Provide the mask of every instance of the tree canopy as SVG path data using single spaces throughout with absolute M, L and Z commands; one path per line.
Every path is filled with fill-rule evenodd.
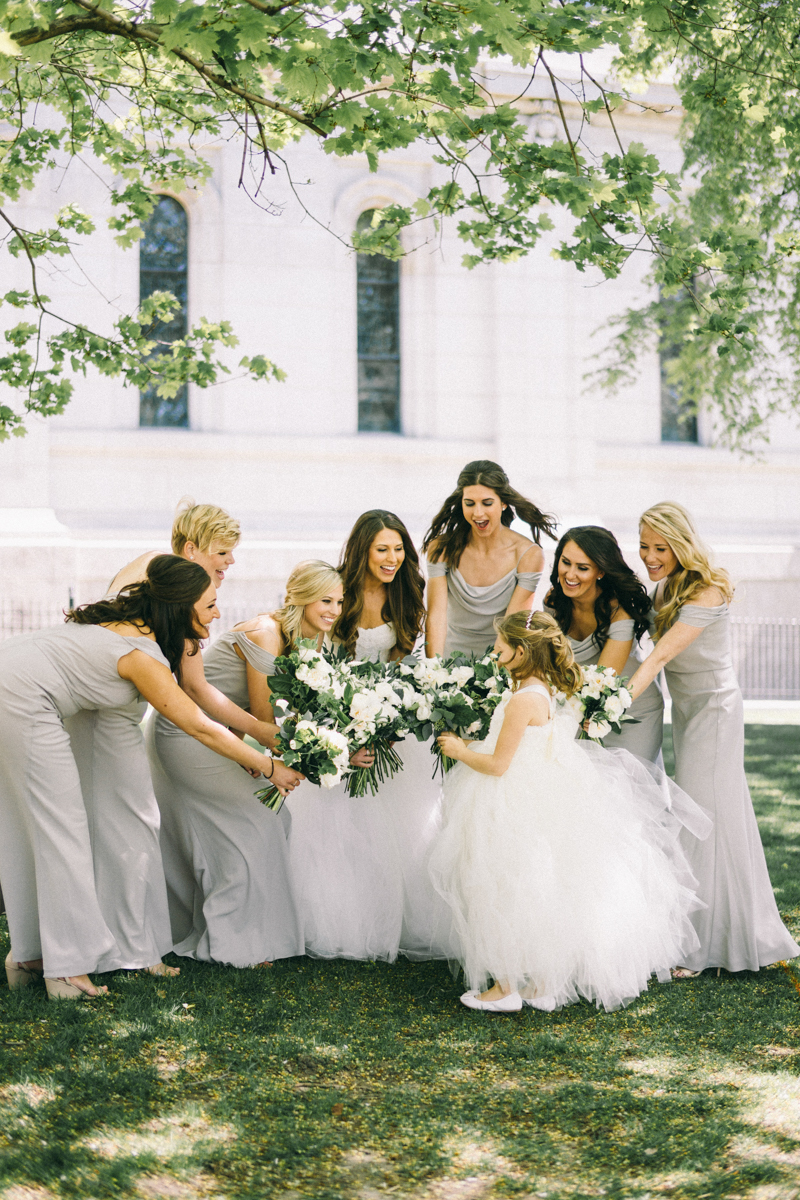
M 664 337 L 681 351 L 669 360 L 672 379 L 690 403 L 711 403 L 732 441 L 750 438 L 774 408 L 800 402 L 797 254 L 800 231 L 796 213 L 800 180 L 800 4 L 795 0 L 697 0 L 656 4 L 648 0 L 234 0 L 0 0 L 0 215 L 6 252 L 29 261 L 30 285 L 1 295 L 1 304 L 19 311 L 0 354 L 0 380 L 18 390 L 19 406 L 0 405 L 0 437 L 24 431 L 25 412 L 60 413 L 72 396 L 72 374 L 92 368 L 171 397 L 188 381 L 205 386 L 221 377 L 220 347 L 237 341 L 228 323 L 199 322 L 180 341 L 161 345 L 151 333 L 178 303 L 167 293 L 156 293 L 104 334 L 52 311 L 36 267 L 42 258 L 71 254 L 73 239 L 96 228 L 93 215 L 67 205 L 46 229 L 23 229 L 7 209 L 43 172 L 76 155 L 93 155 L 113 174 L 111 226 L 120 245 L 134 246 L 161 190 L 200 185 L 211 171 L 202 146 L 235 133 L 268 173 L 283 169 L 286 147 L 304 134 L 318 138 L 327 154 L 365 156 L 374 171 L 385 153 L 421 140 L 431 145 L 443 176 L 414 205 L 385 208 L 373 228 L 353 234 L 358 249 L 400 256 L 402 228 L 430 217 L 455 220 L 469 266 L 525 256 L 553 226 L 545 202 L 564 208 L 573 220 L 556 253 L 582 271 L 593 267 L 613 279 L 634 254 L 649 253 L 660 300 L 623 314 L 601 379 L 611 388 L 633 377 L 641 349 Z M 670 71 L 684 108 L 684 177 L 671 177 L 653 152 L 621 135 L 619 111 L 639 102 L 625 82 L 658 77 Z M 482 65 L 501 55 L 547 83 L 560 126 L 555 139 L 537 137 L 516 102 L 500 103 L 488 92 Z M 586 56 L 606 46 L 614 52 L 613 87 L 591 69 Z M 598 155 L 585 134 L 594 119 L 612 130 L 616 148 Z M 260 354 L 239 364 L 256 379 L 280 376 L 279 367 Z M 553 55 L 573 55 L 570 79 L 560 79 Z

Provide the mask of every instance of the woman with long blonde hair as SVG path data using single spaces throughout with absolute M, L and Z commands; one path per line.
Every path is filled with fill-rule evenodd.
M 155 791 L 162 814 L 162 849 L 176 953 L 200 960 L 249 966 L 304 953 L 304 940 L 292 884 L 288 845 L 289 813 L 285 805 L 278 814 L 263 806 L 254 794 L 268 783 L 263 777 L 251 778 L 244 771 L 220 769 L 216 755 L 211 755 L 159 715 L 148 732 L 148 748 Z M 320 646 L 342 612 L 342 583 L 338 572 L 326 562 L 312 561 L 297 565 L 288 579 L 284 605 L 275 612 L 260 614 L 222 635 L 204 655 L 205 674 L 209 684 L 272 731 L 271 746 L 277 733 L 269 685 L 276 657 L 291 649 L 299 638 L 316 638 Z M 287 769 L 274 759 L 273 772 Z
M 692 917 L 701 943 L 676 972 L 680 978 L 710 967 L 722 967 L 730 971 L 751 970 L 800 954 L 800 950 L 783 925 L 777 909 L 744 770 L 744 720 L 742 698 L 733 667 L 730 647 L 729 606 L 734 591 L 727 573 L 714 566 L 689 514 L 679 503 L 662 502 L 648 509 L 640 518 L 640 556 L 655 587 L 653 594 L 655 649 L 633 675 L 629 687 L 635 700 L 664 668 L 671 697 L 676 782 L 713 817 L 714 830 L 707 842 L 686 844 L 690 866 L 699 883 L 698 893 L 705 906 Z
M 702 837 L 710 826 L 695 804 L 658 770 L 625 751 L 574 739 L 578 723 L 569 705 L 557 706 L 555 692 L 569 697 L 581 687 L 582 675 L 567 638 L 554 618 L 544 613 L 519 611 L 497 621 L 497 649 L 513 681 L 514 693 L 497 707 L 486 741 L 473 746 L 451 733 L 438 738 L 443 752 L 460 761 L 444 778 L 444 826 L 433 847 L 430 866 L 434 883 L 452 911 L 459 942 L 458 952 L 470 989 L 460 998 L 467 1008 L 513 1013 L 526 1005 L 549 1011 L 583 997 L 610 1010 L 628 1002 L 647 988 L 652 972 L 667 981 L 673 961 L 698 943 L 688 916 L 696 903 L 676 834 L 686 824 Z

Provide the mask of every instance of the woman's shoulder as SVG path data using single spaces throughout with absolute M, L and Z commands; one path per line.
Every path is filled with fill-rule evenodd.
M 610 601 L 611 612 L 610 623 L 614 624 L 621 621 L 633 620 L 632 615 L 615 599 Z
M 281 627 L 271 614 L 260 614 L 255 618 L 242 622 L 233 627 L 232 633 L 245 635 L 249 641 L 272 654 L 280 654 L 285 640 Z
M 526 573 L 541 572 L 544 566 L 544 554 L 542 548 L 528 538 L 514 531 L 510 531 L 515 539 L 515 548 L 518 556 L 517 561 L 517 573 Z
M 726 603 L 726 598 L 717 586 L 711 585 L 706 587 L 691 597 L 687 604 L 694 606 L 704 607 L 708 608 L 719 607 Z

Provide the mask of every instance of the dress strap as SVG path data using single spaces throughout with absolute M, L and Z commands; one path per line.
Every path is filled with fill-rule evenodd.
M 257 671 L 268 676 L 275 675 L 275 656 L 250 640 L 245 631 L 232 630 L 229 635 L 234 643 L 239 647 L 247 662 Z

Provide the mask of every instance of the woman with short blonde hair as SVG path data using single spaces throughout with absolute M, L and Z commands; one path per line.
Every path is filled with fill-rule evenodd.
M 684 848 L 705 906 L 691 917 L 701 944 L 678 970 L 679 977 L 700 972 L 707 967 L 723 967 L 730 971 L 753 970 L 800 954 L 800 950 L 781 921 L 775 901 L 744 770 L 744 722 L 742 698 L 733 667 L 730 648 L 729 605 L 734 591 L 727 573 L 715 567 L 688 511 L 676 502 L 665 502 L 649 507 L 640 520 L 640 555 L 652 582 L 654 650 L 634 674 L 628 686 L 635 700 L 663 668 L 671 696 L 676 782 L 714 818 L 714 830 L 706 842 L 688 841 Z

